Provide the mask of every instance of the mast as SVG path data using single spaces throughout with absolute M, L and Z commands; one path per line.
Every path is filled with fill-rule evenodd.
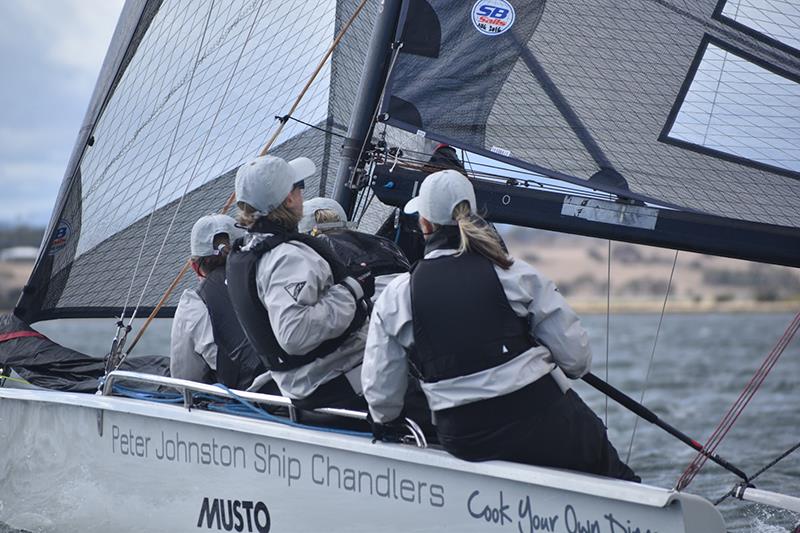
M 360 160 L 362 149 L 372 132 L 374 115 L 380 100 L 391 57 L 391 47 L 396 31 L 402 0 L 383 0 L 373 31 L 349 125 L 347 137 L 344 141 L 334 188 L 333 198 L 340 203 L 349 217 L 351 216 L 356 189 L 351 187 L 350 179 L 355 169 L 363 164 Z

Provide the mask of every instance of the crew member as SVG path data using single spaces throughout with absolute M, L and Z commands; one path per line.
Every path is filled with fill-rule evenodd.
M 299 224 L 299 231 L 326 239 L 343 262 L 351 268 L 355 265 L 366 265 L 375 277 L 375 292 L 371 300 L 376 301 L 382 291 L 397 275 L 409 271 L 410 265 L 404 254 L 394 242 L 380 236 L 348 229 L 346 213 L 338 202 L 330 198 L 319 197 L 304 201 L 303 216 Z
M 175 313 L 171 333 L 171 373 L 173 377 L 208 383 L 220 382 L 230 387 L 242 390 L 248 387 L 256 376 L 265 373 L 266 369 L 247 340 L 236 318 L 228 296 L 225 277 L 225 266 L 231 241 L 244 234 L 229 216 L 217 214 L 202 217 L 193 226 L 190 239 L 191 266 L 201 281 L 197 289 L 186 289 L 182 295 Z M 277 392 L 274 387 L 261 392 Z
M 476 213 L 475 192 L 467 178 L 455 170 L 446 170 L 429 175 L 421 185 L 419 195 L 406 205 L 407 212 L 417 212 L 426 244 L 424 259 L 416 264 L 410 275 L 401 275 L 386 288 L 373 311 L 361 378 L 377 438 L 393 428 L 402 411 L 408 369 L 422 381 L 422 388 L 431 407 L 440 443 L 453 455 L 471 461 L 498 459 L 565 468 L 636 481 L 640 479 L 619 459 L 600 420 L 569 387 L 561 372 L 575 379 L 589 371 L 591 356 L 587 334 L 553 283 L 524 262 L 516 262 L 502 249 L 496 233 Z
M 297 233 L 297 226 L 303 215 L 303 180 L 315 172 L 314 162 L 304 157 L 287 162 L 278 157 L 264 156 L 243 164 L 237 171 L 235 184 L 239 210 L 239 222 L 248 228 L 249 234 L 234 249 L 228 261 L 228 289 L 238 318 L 251 342 L 266 359 L 273 376 L 282 393 L 299 407 L 309 409 L 325 406 L 349 408 L 364 408 L 360 378 L 360 368 L 365 344 L 368 300 L 374 292 L 374 280 L 367 268 L 347 269 L 324 240 Z

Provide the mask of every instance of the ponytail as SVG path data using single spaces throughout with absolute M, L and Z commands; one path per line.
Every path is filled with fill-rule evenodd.
M 465 200 L 456 205 L 451 216 L 457 223 L 460 236 L 459 255 L 468 251 L 480 254 L 491 261 L 496 265 L 505 270 L 509 269 L 513 263 L 513 259 L 507 255 L 495 230 L 480 217 L 472 213 L 469 202 Z

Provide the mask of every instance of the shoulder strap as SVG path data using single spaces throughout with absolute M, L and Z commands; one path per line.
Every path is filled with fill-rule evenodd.
M 348 276 L 346 265 L 341 261 L 327 242 L 312 236 L 287 230 L 281 226 L 262 217 L 252 226 L 251 231 L 270 234 L 252 248 L 253 252 L 260 256 L 275 248 L 280 244 L 290 241 L 298 241 L 308 246 L 328 263 L 334 279 L 334 283 L 339 283 Z

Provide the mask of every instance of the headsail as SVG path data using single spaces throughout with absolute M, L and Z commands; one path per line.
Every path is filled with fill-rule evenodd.
M 276 116 L 284 116 L 340 28 L 356 10 L 357 0 L 323 0 L 289 3 L 270 0 L 201 1 L 171 0 L 128 0 L 79 136 L 37 266 L 15 313 L 28 322 L 49 318 L 118 315 L 124 306 L 140 305 L 140 314 L 155 304 L 189 255 L 188 236 L 192 223 L 201 215 L 220 210 L 233 189 L 233 177 L 237 166 L 260 151 L 276 123 Z M 305 183 L 310 197 L 327 193 L 332 187 L 330 176 L 337 168 L 339 138 L 345 131 L 360 73 L 359 58 L 364 56 L 377 4 L 367 3 L 269 152 L 287 158 L 305 156 L 314 159 L 319 173 Z M 173 313 L 180 291 L 176 291 L 161 316 Z
M 723 250 L 659 234 L 659 225 L 653 228 L 654 238 L 637 237 L 632 240 L 788 264 L 800 264 L 800 56 L 789 35 L 797 35 L 799 8 L 791 2 L 772 2 L 791 12 L 769 25 L 758 21 L 738 1 L 610 0 L 591 2 L 524 0 L 462 2 L 455 0 L 408 1 L 397 39 L 404 43 L 392 73 L 383 108 L 387 123 L 541 175 L 696 215 L 688 229 L 723 226 L 729 235 L 746 229 Z M 748 250 L 748 238 L 755 247 L 764 234 L 783 253 L 781 257 L 762 256 L 762 250 Z M 574 230 L 566 203 L 549 222 L 550 229 Z M 499 204 L 488 209 L 505 221 L 521 222 L 522 216 L 508 217 Z M 615 228 L 592 233 L 615 237 Z M 524 194 L 509 187 L 506 195 Z M 712 229 L 703 237 L 713 241 Z

